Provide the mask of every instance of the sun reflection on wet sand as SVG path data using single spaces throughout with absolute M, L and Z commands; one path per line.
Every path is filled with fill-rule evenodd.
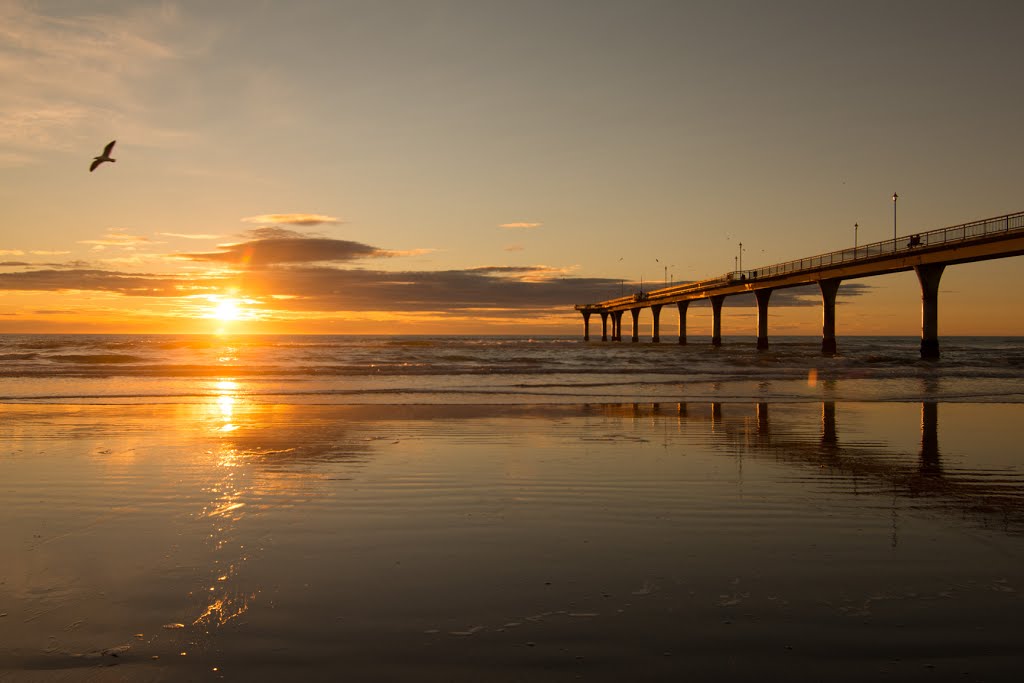
M 222 627 L 244 615 L 260 590 L 242 590 L 238 585 L 244 565 L 250 558 L 251 550 L 236 540 L 239 535 L 239 527 L 245 518 L 250 499 L 259 495 L 254 483 L 257 479 L 246 470 L 245 455 L 230 438 L 238 429 L 236 411 L 243 407 L 243 387 L 235 379 L 219 379 L 212 386 L 213 410 L 210 426 L 214 439 L 213 448 L 206 452 L 212 456 L 214 480 L 202 489 L 213 498 L 196 515 L 198 519 L 207 520 L 211 528 L 206 538 L 211 564 L 207 572 L 207 583 L 202 587 L 191 592 L 193 598 L 199 598 L 204 606 L 191 624 L 204 629 L 205 635 L 210 636 L 213 629 Z M 248 413 L 253 413 L 254 405 L 245 405 Z

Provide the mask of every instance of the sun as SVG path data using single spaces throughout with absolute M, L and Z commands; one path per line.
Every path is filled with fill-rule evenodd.
M 242 311 L 239 299 L 225 298 L 215 302 L 211 315 L 212 318 L 224 322 L 238 321 L 242 316 Z

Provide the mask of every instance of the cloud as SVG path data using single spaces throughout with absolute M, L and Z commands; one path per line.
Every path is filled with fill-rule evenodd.
M 145 123 L 144 108 L 138 96 L 158 68 L 176 58 L 163 34 L 180 28 L 176 13 L 167 6 L 129 9 L 107 14 L 82 9 L 73 4 L 47 11 L 38 10 L 37 4 L 8 0 L 0 3 L 0 74 L 13 77 L 17 87 L 6 89 L 0 101 L 0 147 L 7 148 L 1 161 L 5 166 L 33 163 L 38 151 L 52 149 L 70 150 L 80 147 L 82 139 L 117 127 L 121 137 L 140 141 L 168 134 Z
M 500 228 L 509 229 L 535 229 L 540 227 L 544 224 L 541 222 L 521 222 L 513 222 L 501 224 L 499 226 Z
M 563 307 L 570 311 L 572 304 L 607 298 L 612 285 L 618 286 L 618 281 L 600 278 L 554 278 L 547 267 L 486 267 L 466 270 L 389 272 L 357 269 L 323 267 L 274 268 L 263 271 L 246 285 L 258 288 L 257 296 L 288 295 L 279 305 L 294 310 L 404 311 L 411 312 L 480 309 L 507 310 L 531 310 Z
M 192 295 L 199 293 L 220 291 L 225 282 L 217 278 L 189 278 L 148 274 L 124 273 L 91 269 L 70 269 L 64 270 L 46 269 L 15 273 L 0 273 L 0 290 L 29 291 L 106 291 L 131 296 L 170 297 Z
M 92 245 L 94 250 L 101 250 L 109 246 L 114 247 L 119 247 L 125 249 L 133 249 L 140 244 L 153 243 L 153 241 L 146 237 L 127 234 L 119 230 L 110 230 L 102 239 L 90 240 L 79 240 L 78 243 Z
M 35 255 L 43 255 L 48 256 L 63 255 L 70 254 L 70 251 L 63 251 L 41 250 L 33 250 L 28 253 Z
M 25 254 L 24 250 L 9 249 L 0 250 L 0 255 L 5 256 L 20 256 Z
M 438 250 L 431 248 L 415 248 L 417 249 L 401 250 L 378 250 L 378 255 L 385 257 L 395 257 L 418 256 L 434 253 Z
M 391 256 L 390 253 L 359 242 L 306 236 L 281 228 L 260 228 L 250 232 L 258 238 L 235 244 L 218 245 L 219 251 L 175 254 L 179 258 L 195 261 L 219 262 L 250 267 L 261 267 L 279 264 L 351 261 L 362 258 Z
M 11 267 L 28 266 L 33 265 L 27 262 L 11 261 L 0 262 L 0 267 Z
M 289 213 L 287 214 L 269 214 L 259 215 L 243 218 L 242 221 L 261 225 L 278 225 L 282 224 L 286 225 L 313 226 L 328 223 L 339 223 L 344 222 L 337 218 L 330 216 L 318 214 L 296 213 Z
M 503 247 L 503 250 L 509 252 L 519 252 L 524 251 L 524 247 L 522 245 L 514 244 L 515 245 L 510 245 Z
M 195 240 L 207 240 L 220 239 L 224 237 L 223 235 L 212 234 L 192 233 L 158 232 L 157 235 L 167 237 Z

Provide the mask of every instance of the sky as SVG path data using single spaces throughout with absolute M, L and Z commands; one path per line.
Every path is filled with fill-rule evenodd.
M 572 305 L 726 273 L 741 259 L 747 269 L 891 238 L 895 224 L 901 235 L 1022 211 L 1024 75 L 1019 36 L 1024 4 L 1017 2 L 791 2 L 541 0 L 262 2 L 0 1 L 0 332 L 442 334 L 582 334 L 582 319 Z M 939 293 L 940 335 L 1024 335 L 1024 287 L 1024 258 L 947 267 Z M 838 293 L 837 334 L 920 335 L 920 288 L 912 272 L 845 282 Z M 821 308 L 816 288 L 773 293 L 768 334 L 821 334 Z M 756 307 L 750 294 L 727 299 L 723 333 L 756 335 Z M 687 315 L 690 335 L 710 334 L 710 306 L 698 302 Z M 111 139 L 115 162 L 87 169 Z M 675 330 L 675 315 L 665 315 L 661 334 Z

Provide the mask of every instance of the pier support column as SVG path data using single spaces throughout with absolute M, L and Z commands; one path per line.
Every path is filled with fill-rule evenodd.
M 687 332 L 686 317 L 688 306 L 690 302 L 689 300 L 677 302 L 677 306 L 679 314 L 679 336 L 678 343 L 681 345 L 687 345 Z
M 712 307 L 713 316 L 712 337 L 712 346 L 720 346 L 722 342 L 721 335 L 721 311 L 725 296 L 719 295 L 717 296 L 712 296 L 710 300 Z
M 616 311 L 612 313 L 613 319 L 613 341 L 621 342 L 622 322 L 623 311 Z
M 608 318 L 608 312 L 602 311 L 600 314 L 602 322 L 602 337 L 601 342 L 608 342 L 607 326 Z
M 914 267 L 922 289 L 922 328 L 920 352 L 922 359 L 934 360 L 939 358 L 938 322 L 938 294 L 939 282 L 945 266 L 941 265 L 923 265 Z
M 584 341 L 590 341 L 589 326 L 590 312 L 583 312 L 584 326 Z
M 768 301 L 773 290 L 769 289 L 754 290 L 758 310 L 757 317 L 757 350 L 762 351 L 768 349 Z
M 635 343 L 639 342 L 639 317 L 641 309 L 639 308 L 629 309 L 632 317 L 632 332 L 631 341 Z
M 819 281 L 818 283 L 822 296 L 823 311 L 822 316 L 822 355 L 835 355 L 837 351 L 837 345 L 835 335 L 835 301 L 841 280 L 837 278 Z
M 653 317 L 653 324 L 652 343 L 660 343 L 660 312 L 663 305 L 652 305 L 651 309 Z

